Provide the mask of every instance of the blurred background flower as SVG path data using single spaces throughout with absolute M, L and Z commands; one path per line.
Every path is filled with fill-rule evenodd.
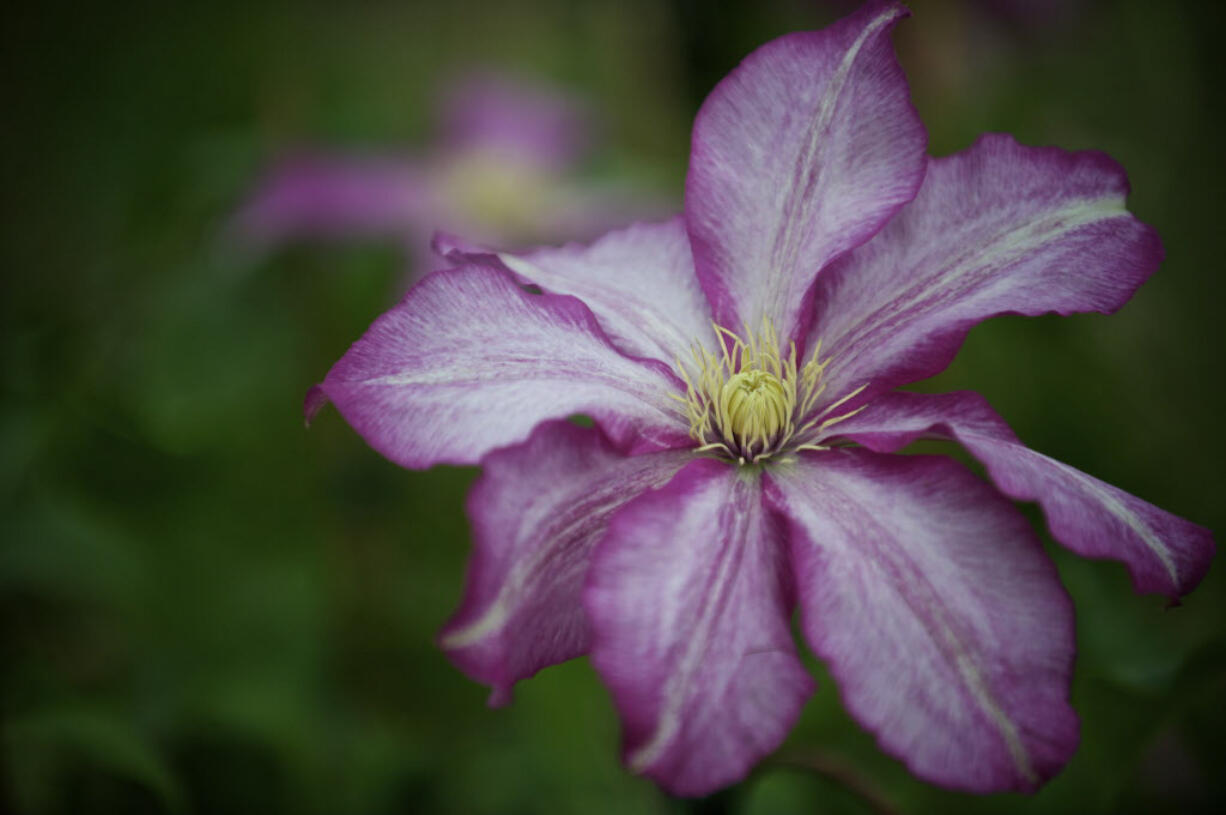
M 299 148 L 273 165 L 236 217 L 234 237 L 252 246 L 271 246 L 295 240 L 368 239 L 400 242 L 410 256 L 410 280 L 436 267 L 429 243 L 436 229 L 459 234 L 471 241 L 489 246 L 510 247 L 593 238 L 607 230 L 634 220 L 671 214 L 662 196 L 651 197 L 626 181 L 583 179 L 579 176 L 595 145 L 595 115 L 577 97 L 514 77 L 494 73 L 472 74 L 442 84 L 431 145 L 412 155 L 344 154 Z
M 755 46 L 788 31 L 822 26 L 848 10 L 848 2 L 646 0 L 327 4 L 220 0 L 210 4 L 25 4 L 8 12 L 0 58 L 5 96 L 0 389 L 0 680 L 1 808 L 23 813 L 94 812 L 863 812 L 887 805 L 904 812 L 1132 812 L 1212 810 L 1226 795 L 1220 764 L 1226 742 L 1226 578 L 1217 566 L 1180 609 L 1132 593 L 1123 567 L 1052 554 L 1077 605 L 1079 648 L 1073 701 L 1082 718 L 1083 742 L 1068 768 L 1036 797 L 967 797 L 919 784 L 849 720 L 819 665 L 820 687 L 779 758 L 745 783 L 707 802 L 673 802 L 617 765 L 617 725 L 610 702 L 584 661 L 543 671 L 503 710 L 484 709 L 485 689 L 459 678 L 432 641 L 458 599 L 469 539 L 461 504 L 473 470 L 410 473 L 384 462 L 332 415 L 302 431 L 301 395 L 385 306 L 402 279 L 408 236 L 296 246 L 254 258 L 219 238 L 286 149 L 379 162 L 454 152 L 435 104 L 442 84 L 476 64 L 495 75 L 566 89 L 598 123 L 593 148 L 573 171 L 548 170 L 585 194 L 610 188 L 676 196 L 684 178 L 690 120 L 708 89 Z M 1083 0 L 1073 12 L 1023 19 L 971 1 L 918 0 L 896 36 L 934 154 L 964 149 L 980 131 L 1010 131 L 1024 143 L 1107 150 L 1130 171 L 1130 209 L 1161 232 L 1169 258 L 1118 316 L 994 320 L 975 329 L 955 364 L 931 389 L 979 388 L 1029 445 L 1220 532 L 1226 524 L 1222 445 L 1215 432 L 1223 403 L 1220 247 L 1220 8 L 1214 3 Z

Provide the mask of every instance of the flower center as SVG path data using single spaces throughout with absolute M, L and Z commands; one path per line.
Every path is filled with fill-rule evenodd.
M 782 453 L 826 449 L 820 443 L 830 427 L 859 411 L 831 417 L 833 411 L 864 389 L 858 388 L 819 411 L 813 410 L 825 387 L 821 376 L 829 360 L 820 362 L 820 342 L 805 366 L 798 366 L 795 343 L 790 343 L 786 357 L 782 353 L 773 325 L 768 321 L 756 335 L 746 330 L 745 339 L 720 325 L 713 326 L 720 345 L 718 354 L 694 344 L 691 366 L 676 361 L 677 370 L 687 386 L 685 396 L 671 395 L 685 406 L 691 435 L 699 444 L 698 450 L 711 452 L 746 466 Z
M 724 424 L 736 437 L 764 444 L 775 438 L 788 422 L 793 406 L 788 394 L 779 379 L 770 373 L 759 370 L 746 370 L 733 375 L 723 386 L 719 395 L 719 411 L 722 415 Z
M 496 230 L 520 234 L 531 234 L 554 205 L 556 181 L 547 169 L 534 165 L 531 161 L 491 151 L 472 150 L 453 160 L 443 170 L 441 187 L 450 204 L 465 216 L 474 218 Z

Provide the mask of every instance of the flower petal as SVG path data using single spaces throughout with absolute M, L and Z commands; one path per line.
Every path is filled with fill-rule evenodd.
M 839 450 L 801 456 L 796 464 L 771 470 L 767 478 L 767 503 L 789 517 L 792 557 L 805 637 L 836 678 L 848 710 L 877 737 L 882 749 L 902 759 L 917 776 L 941 785 L 977 792 L 1033 789 L 1060 769 L 1076 748 L 1079 728 L 1068 698 L 1074 650 L 1073 611 L 1068 597 L 1026 520 L 1009 502 L 950 458 L 927 456 L 886 456 L 863 450 Z
M 389 157 L 349 157 L 318 155 L 304 155 L 284 161 L 272 170 L 237 215 L 236 228 L 245 238 L 269 245 L 302 238 L 384 237 L 400 240 L 418 233 L 417 223 L 422 213 L 431 208 L 431 193 L 428 182 L 417 169 L 407 162 Z
M 576 296 L 589 306 L 616 345 L 628 354 L 670 362 L 679 357 L 688 359 L 690 346 L 696 341 L 708 348 L 716 347 L 710 309 L 694 275 L 692 255 L 683 220 L 679 217 L 658 223 L 640 223 L 607 234 L 590 245 L 573 244 L 521 254 L 499 253 L 466 245 L 449 235 L 436 235 L 434 247 L 450 261 L 492 264 L 509 269 L 521 282 L 540 286 L 545 291 Z
M 892 51 L 888 32 L 909 12 L 898 3 L 870 3 L 855 14 L 823 30 L 786 35 L 754 51 L 712 91 L 696 118 L 686 193 L 686 213 L 699 277 L 721 325 L 740 331 L 745 322 L 756 332 L 766 317 L 773 320 L 781 340 L 800 339 L 810 320 L 812 283 L 820 270 L 834 257 L 868 240 L 898 209 L 913 198 L 924 174 L 926 133 L 911 103 L 905 78 Z
M 444 94 L 441 107 L 442 130 L 439 147 L 455 153 L 482 153 L 550 168 L 562 168 L 577 161 L 592 143 L 591 117 L 580 100 L 553 88 L 502 75 L 474 73 L 453 81 Z
M 972 392 L 929 395 L 900 392 L 881 396 L 860 413 L 837 427 L 838 434 L 879 451 L 894 451 L 922 436 L 955 439 L 985 465 L 991 478 L 1004 493 L 1017 500 L 1038 502 L 1044 509 L 1053 538 L 1084 557 L 1117 559 L 1128 567 L 1137 591 L 1162 593 L 1174 599 L 1192 590 L 1205 575 L 1215 548 L 1211 531 L 1178 517 L 1076 469 L 1025 447 L 982 397 Z
M 493 452 L 482 461 L 483 472 L 468 497 L 468 511 L 473 525 L 474 541 L 464 600 L 440 636 L 442 646 L 467 675 L 492 686 L 491 704 L 509 703 L 513 684 L 547 666 L 586 654 L 590 645 L 590 631 L 580 600 L 592 549 L 605 532 L 611 514 L 647 489 L 665 485 L 692 456 L 687 451 L 670 451 L 627 457 L 618 454 L 598 430 L 559 421 L 540 425 L 525 443 Z
M 967 151 L 932 162 L 919 195 L 874 240 L 834 263 L 817 283 L 815 320 L 808 346 L 822 339 L 822 354 L 831 360 L 825 375 L 828 399 L 837 399 L 867 383 L 862 400 L 900 384 L 934 375 L 949 364 L 969 329 L 979 321 L 1003 313 L 1036 314 L 1113 311 L 1125 303 L 1162 260 L 1162 248 L 1155 231 L 1125 211 L 1126 177 L 1119 165 L 1102 153 L 1023 147 L 1006 135 L 986 135 Z
M 620 445 L 637 449 L 690 445 L 680 407 L 667 397 L 683 387 L 663 364 L 626 357 L 611 346 L 589 310 L 574 297 L 524 292 L 506 273 L 473 266 L 433 273 L 413 288 L 399 304 L 380 317 L 330 371 L 320 387 L 354 428 L 380 453 L 402 466 L 424 468 L 437 463 L 474 464 L 491 449 L 523 440 L 540 421 L 582 413 L 593 416 Z
M 663 489 L 642 495 L 614 516 L 607 538 L 596 549 L 584 602 L 595 634 L 591 658 L 612 693 L 623 722 L 625 759 L 632 770 L 648 775 L 675 795 L 700 796 L 742 778 L 756 761 L 780 744 L 812 689 L 812 682 L 796 655 L 788 623 L 792 599 L 777 524 L 761 504 L 759 480 L 723 462 L 703 458 L 688 465 Z

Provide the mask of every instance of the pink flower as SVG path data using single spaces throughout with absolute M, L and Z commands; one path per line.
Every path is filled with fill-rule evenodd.
M 1163 258 L 1157 234 L 1126 211 L 1124 171 L 1102 153 L 1026 147 L 994 134 L 951 158 L 931 159 L 888 34 L 907 11 L 895 2 L 875 2 L 823 31 L 787 35 L 756 50 L 714 90 L 696 118 L 683 217 L 611 233 L 592 244 L 517 254 L 482 252 L 439 240 L 453 267 L 427 277 L 348 351 L 308 399 L 310 413 L 328 398 L 377 451 L 406 467 L 479 463 L 485 468 L 468 501 L 476 542 L 465 598 L 440 641 L 463 671 L 494 688 L 492 703 L 508 702 L 513 683 L 551 664 L 589 653 L 623 717 L 625 763 L 679 795 L 701 795 L 737 780 L 781 742 L 814 687 L 797 654 L 788 622 L 797 605 L 805 641 L 830 669 L 852 714 L 923 780 L 971 791 L 1032 790 L 1059 771 L 1077 746 L 1079 723 L 1068 701 L 1074 642 L 1071 602 L 1033 530 L 1009 499 L 1039 502 L 1057 541 L 1080 554 L 1123 561 L 1139 590 L 1179 597 L 1203 578 L 1214 548 L 1209 531 L 1025 447 L 976 393 L 921 395 L 895 389 L 943 370 L 974 323 L 995 315 L 1113 311 L 1127 301 Z M 991 486 L 949 458 L 891 454 L 921 436 L 956 440 L 985 465 Z M 565 422 L 572 413 L 592 416 L 592 429 Z
M 555 91 L 494 75 L 471 75 L 446 87 L 438 112 L 439 130 L 435 144 L 418 155 L 368 154 L 307 150 L 285 157 L 271 168 L 236 215 L 234 230 L 244 242 L 267 247 L 304 239 L 371 239 L 401 241 L 411 253 L 423 254 L 433 230 L 444 227 L 496 243 L 518 242 L 547 234 L 589 238 L 614 225 L 625 223 L 631 211 L 658 211 L 659 206 L 624 190 L 575 184 L 575 175 L 592 142 L 590 118 L 580 101 Z

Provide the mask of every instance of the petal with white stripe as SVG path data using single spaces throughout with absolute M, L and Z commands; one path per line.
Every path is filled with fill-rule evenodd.
M 622 720 L 625 760 L 631 769 L 649 776 L 675 795 L 702 796 L 744 777 L 754 763 L 780 744 L 812 690 L 812 681 L 797 658 L 788 622 L 792 602 L 778 522 L 762 507 L 759 476 L 720 461 L 703 459 L 690 463 L 664 488 L 644 494 L 614 516 L 607 538 L 597 547 L 584 599 L 594 633 L 592 659 L 613 697 Z
M 458 611 L 439 636 L 441 645 L 466 674 L 492 687 L 491 704 L 509 703 L 513 684 L 545 667 L 588 653 L 591 632 L 580 599 L 593 547 L 605 535 L 610 515 L 646 490 L 664 485 L 692 456 L 686 451 L 668 451 L 629 457 L 618 454 L 599 431 L 562 421 L 543 424 L 522 444 L 492 452 L 482 460 L 483 471 L 469 495 L 468 508 L 474 539 L 464 597 Z
M 698 275 L 720 324 L 739 332 L 745 323 L 756 332 L 766 318 L 772 320 L 783 342 L 800 338 L 810 319 L 813 280 L 831 259 L 871 238 L 898 209 L 913 198 L 924 175 L 926 134 L 910 99 L 907 83 L 891 47 L 890 31 L 909 12 L 897 2 L 870 2 L 854 14 L 822 30 L 785 35 L 755 50 L 712 91 L 695 119 L 685 207 Z
M 881 396 L 860 413 L 834 429 L 840 435 L 879 451 L 894 451 L 920 437 L 955 439 L 984 464 L 991 478 L 1004 493 L 1017 500 L 1038 502 L 1044 509 L 1053 538 L 1082 556 L 1115 559 L 1127 565 L 1137 591 L 1163 593 L 1173 600 L 1193 589 L 1206 574 L 1215 549 L 1211 531 L 1204 527 L 1178 517 L 1102 481 L 1026 447 L 979 393 L 966 392 L 932 395 L 899 392 Z
M 435 250 L 454 263 L 474 262 L 508 269 L 523 283 L 536 285 L 548 292 L 578 296 L 591 310 L 615 344 L 627 353 L 672 363 L 676 358 L 689 359 L 691 344 L 715 348 L 711 310 L 695 276 L 689 239 L 681 217 L 657 223 L 639 223 L 610 232 L 589 245 L 576 243 L 521 253 L 497 252 L 467 245 L 455 237 L 444 234 L 435 235 Z
M 688 447 L 691 443 L 679 405 L 668 397 L 684 388 L 664 363 L 630 358 L 613 347 L 588 308 L 574 297 L 526 292 L 503 271 L 471 266 L 433 273 L 416 285 L 399 304 L 381 316 L 333 367 L 319 388 L 372 447 L 401 466 L 423 468 L 438 463 L 473 464 L 492 449 L 524 440 L 539 422 L 580 413 L 592 416 L 619 445 L 629 449 Z M 306 407 L 318 409 L 318 398 Z
M 1157 233 L 1125 210 L 1128 183 L 1122 168 L 1104 153 L 1025 147 L 1005 135 L 984 135 L 970 150 L 932 161 L 918 196 L 870 242 L 838 260 L 818 279 L 815 298 L 816 310 L 808 347 L 821 340 L 823 358 L 828 358 L 826 400 L 836 400 L 867 384 L 860 401 L 904 383 L 932 376 L 949 364 L 969 329 L 986 318 L 1005 313 L 1036 315 L 1046 313 L 1111 312 L 1123 305 L 1161 262 L 1163 252 Z
M 844 449 L 802 454 L 795 463 L 770 470 L 766 489 L 767 503 L 790 519 L 791 554 L 805 637 L 836 678 L 848 710 L 876 736 L 883 750 L 902 759 L 918 777 L 942 785 L 977 792 L 1033 789 L 1057 772 L 1070 757 L 1078 741 L 1077 719 L 1068 702 L 1074 647 L 1072 605 L 1026 519 L 1005 499 L 950 458 L 923 456 L 888 456 L 865 450 Z

